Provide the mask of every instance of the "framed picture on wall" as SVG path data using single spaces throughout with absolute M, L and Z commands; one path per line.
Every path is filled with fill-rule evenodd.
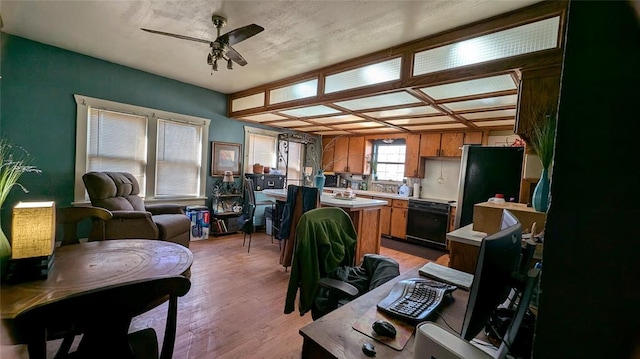
M 234 175 L 239 176 L 241 168 L 242 149 L 241 144 L 220 142 L 212 142 L 211 173 L 212 176 L 224 175 L 225 171 L 231 171 Z

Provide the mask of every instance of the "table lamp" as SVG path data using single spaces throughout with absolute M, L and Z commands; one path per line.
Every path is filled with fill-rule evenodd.
M 47 277 L 53 263 L 55 240 L 55 226 L 56 222 L 55 213 L 55 202 L 20 202 L 13 208 L 12 217 L 12 255 L 7 275 L 8 280 L 18 280 L 43 279 Z
M 225 171 L 224 176 L 222 182 L 225 183 L 226 183 L 226 188 L 227 192 L 230 192 L 231 190 L 232 185 L 234 182 L 234 178 L 232 172 L 233 171 Z

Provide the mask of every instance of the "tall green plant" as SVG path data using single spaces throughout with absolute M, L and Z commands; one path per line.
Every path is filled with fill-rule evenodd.
M 547 115 L 542 123 L 537 122 L 533 124 L 533 131 L 529 145 L 530 145 L 535 153 L 539 158 L 544 169 L 548 169 L 552 161 L 554 150 L 556 126 L 556 118 L 552 115 Z
M 40 173 L 41 171 L 34 166 L 30 165 L 30 158 L 27 152 L 20 147 L 12 145 L 5 139 L 0 139 L 0 208 L 1 208 L 9 193 L 14 186 L 18 186 L 26 193 L 28 193 L 27 189 L 22 185 L 18 181 L 23 173 L 32 172 Z M 0 259 L 7 258 L 11 253 L 11 249 L 8 241 L 0 225 Z

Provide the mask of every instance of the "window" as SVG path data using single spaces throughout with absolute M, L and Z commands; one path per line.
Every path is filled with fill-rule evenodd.
M 81 178 L 84 173 L 91 171 L 122 171 L 131 173 L 138 181 L 145 201 L 186 199 L 185 200 L 205 198 L 206 170 L 202 168 L 203 163 L 207 163 L 203 144 L 208 143 L 208 130 L 210 121 L 205 119 L 75 95 L 77 105 L 76 170 L 75 202 L 83 202 L 88 200 Z
M 254 129 L 249 130 L 249 132 L 245 126 L 245 142 L 247 145 L 248 150 L 245 151 L 245 173 L 253 173 L 253 165 L 257 163 L 270 168 L 276 168 L 276 153 L 277 133 L 270 131 L 262 131 Z
M 303 181 L 302 165 L 304 157 L 304 145 L 296 142 L 288 142 L 288 159 L 287 168 L 285 168 L 285 162 L 280 160 L 278 156 L 287 156 L 284 152 L 284 148 L 278 150 L 278 132 L 245 126 L 245 163 L 244 168 L 246 173 L 252 173 L 254 164 L 258 163 L 266 167 L 275 168 L 287 174 L 286 184 L 291 184 L 302 185 Z
M 300 186 L 304 185 L 303 180 L 303 170 L 302 165 L 304 157 L 304 150 L 305 146 L 301 143 L 295 142 L 288 142 L 288 160 L 287 169 L 284 168 L 284 162 L 280 163 L 278 169 L 285 171 L 286 169 L 287 177 L 287 184 L 291 184 Z
M 404 177 L 404 167 L 406 147 L 404 140 L 396 140 L 391 143 L 385 143 L 383 140 L 374 142 L 374 161 L 376 164 L 376 171 L 377 179 L 383 181 L 402 181 Z

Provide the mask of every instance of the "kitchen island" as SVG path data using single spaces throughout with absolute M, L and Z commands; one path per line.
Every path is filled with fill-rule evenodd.
M 381 228 L 381 207 L 387 205 L 387 201 L 365 198 L 341 199 L 335 198 L 330 194 L 325 193 L 320 196 L 320 202 L 321 206 L 339 207 L 348 213 L 354 225 L 357 235 L 357 241 L 355 254 L 356 260 L 356 264 L 360 264 L 364 254 L 369 253 L 380 254 Z M 267 189 L 262 191 L 264 195 L 271 197 L 278 201 L 286 202 L 287 198 L 287 189 Z

